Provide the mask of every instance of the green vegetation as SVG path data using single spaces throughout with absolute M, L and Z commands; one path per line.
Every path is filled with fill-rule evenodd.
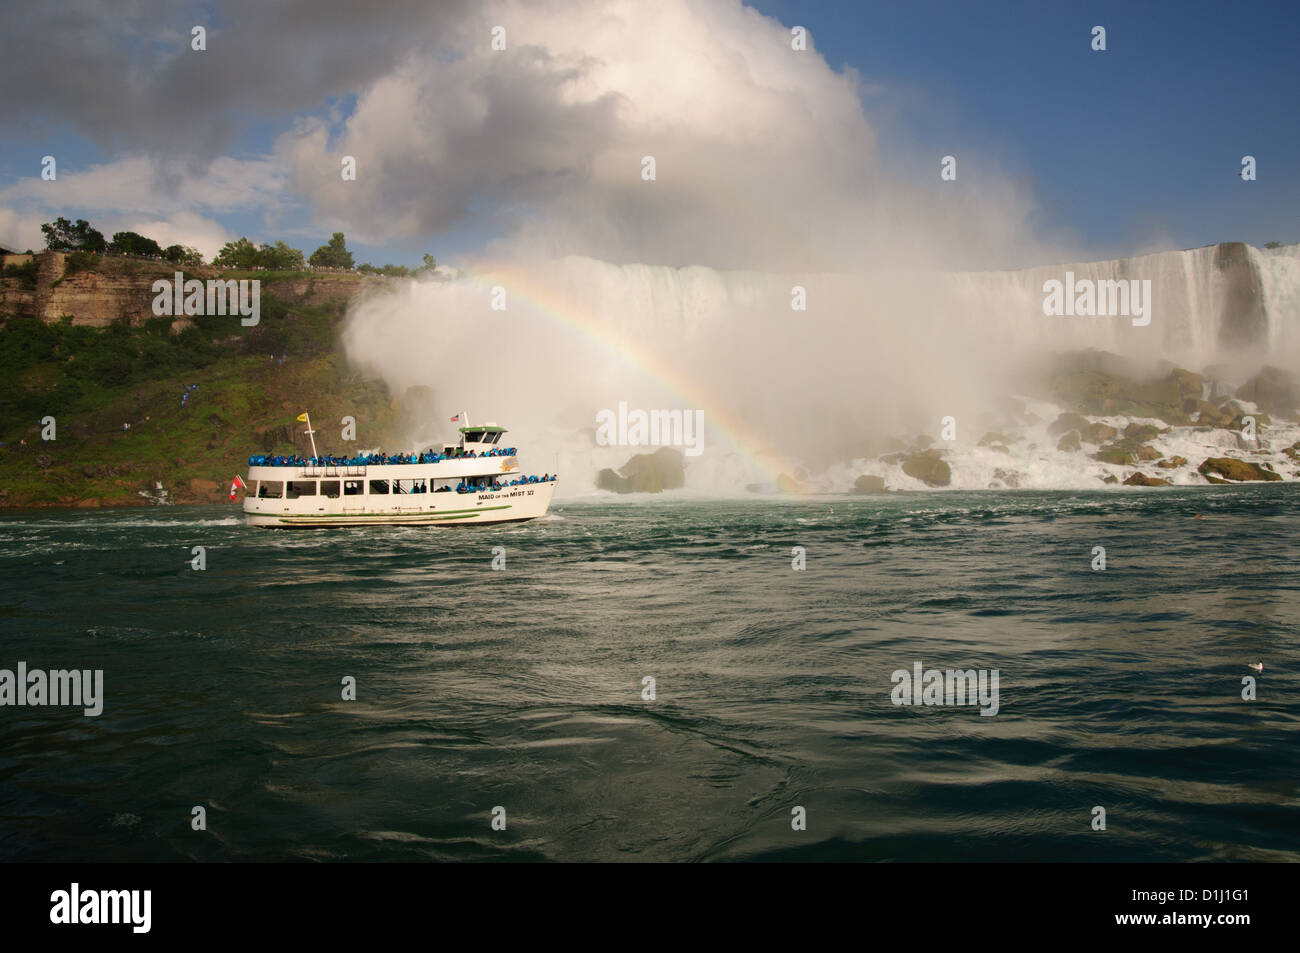
M 47 249 L 57 251 L 80 251 L 102 253 L 106 250 L 106 243 L 103 234 L 89 225 L 86 220 L 79 219 L 74 223 L 63 217 L 58 217 L 54 222 L 42 224 L 41 229 L 45 236 Z
M 63 278 L 67 278 L 83 271 L 93 271 L 98 269 L 101 260 L 98 255 L 83 251 L 69 253 L 66 257 Z
M 387 264 L 380 267 L 373 266 L 368 263 L 363 263 L 357 267 L 357 271 L 363 274 L 379 275 L 389 277 L 409 277 L 413 271 L 405 266 Z
M 353 256 L 346 246 L 343 232 L 335 232 L 327 244 L 320 247 L 314 251 L 308 260 L 313 267 L 335 268 L 347 270 L 352 270 L 354 266 Z
M 162 250 L 156 241 L 130 231 L 115 233 L 112 240 L 108 246 L 108 251 L 112 253 L 145 257 L 162 257 Z
M 303 253 L 279 240 L 272 244 L 264 244 L 259 247 L 244 236 L 236 241 L 227 243 L 213 260 L 212 264 L 217 267 L 241 270 L 302 271 L 305 267 Z
M 250 453 L 304 450 L 291 442 L 298 428 L 293 419 L 305 408 L 321 421 L 356 415 L 367 443 L 391 442 L 398 407 L 381 383 L 368 381 L 349 371 L 337 344 L 338 321 L 354 285 L 340 283 L 338 300 L 326 300 L 321 307 L 291 306 L 264 290 L 259 325 L 247 328 L 229 317 L 150 318 L 140 327 L 120 321 L 103 328 L 9 316 L 0 325 L 0 372 L 9 385 L 0 391 L 0 505 L 137 504 L 139 493 L 160 479 L 179 500 L 220 500 L 233 473 L 245 471 Z M 317 437 L 320 449 L 341 452 L 349 448 L 323 430 Z M 57 440 L 41 441 L 41 420 L 48 415 L 57 420 Z
M 162 256 L 165 261 L 187 266 L 200 266 L 204 263 L 201 253 L 196 249 L 189 246 L 182 246 L 178 244 L 173 244 L 162 250 Z
M 3 273 L 5 277 L 18 279 L 27 290 L 33 290 L 37 289 L 39 270 L 39 262 L 34 259 L 24 264 L 15 264 L 5 266 Z
M 436 267 L 436 261 L 432 255 L 425 253 L 423 257 L 424 264 L 413 269 L 405 266 L 388 264 L 378 267 L 364 262 L 355 269 L 360 273 L 392 277 L 410 277 L 433 271 Z
M 342 232 L 335 232 L 327 243 L 321 246 L 307 259 L 302 251 L 281 240 L 258 245 L 246 237 L 227 243 L 212 261 L 213 266 L 221 269 L 251 272 L 304 273 L 308 267 L 348 271 L 391 277 L 407 277 L 434 271 L 437 263 L 431 254 L 423 254 L 423 264 L 414 268 L 390 264 L 376 266 L 366 263 L 356 267 Z M 174 244 L 162 249 L 154 239 L 131 231 L 116 232 L 110 243 L 83 218 L 74 222 L 61 217 L 41 226 L 48 250 L 76 253 L 100 253 L 159 259 L 183 266 L 199 266 L 204 263 L 201 253 L 192 247 Z M 87 268 L 84 264 L 68 274 Z

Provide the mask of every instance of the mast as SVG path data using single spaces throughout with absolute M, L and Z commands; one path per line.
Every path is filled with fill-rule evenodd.
M 314 440 L 314 435 L 315 431 L 312 429 L 308 411 L 303 413 L 302 418 L 307 423 L 307 428 L 305 432 L 309 437 L 311 442 L 313 459 L 314 458 L 318 457 L 317 449 Z

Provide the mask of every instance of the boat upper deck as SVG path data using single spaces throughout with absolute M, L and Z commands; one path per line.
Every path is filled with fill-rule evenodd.
M 451 460 L 481 459 L 515 457 L 517 452 L 515 448 L 495 448 L 481 452 L 456 448 L 448 448 L 441 452 L 430 450 L 415 454 L 388 454 L 380 452 L 362 454 L 352 457 L 343 457 L 332 455 L 301 457 L 297 455 L 251 455 L 248 461 L 249 467 L 282 467 L 319 469 L 328 467 L 334 469 L 379 466 L 402 466 L 440 463 Z

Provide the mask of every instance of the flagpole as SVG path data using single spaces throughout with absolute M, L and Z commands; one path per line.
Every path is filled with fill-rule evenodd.
M 314 439 L 314 431 L 311 426 L 309 412 L 304 412 L 304 416 L 306 419 L 307 428 L 306 432 L 310 439 L 312 448 L 312 454 L 313 458 L 318 456 Z

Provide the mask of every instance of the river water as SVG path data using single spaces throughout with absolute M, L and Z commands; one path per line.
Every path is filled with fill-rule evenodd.
M 1300 655 L 1295 618 L 1300 607 L 1300 488 L 1284 485 L 1136 491 L 927 493 L 794 500 L 559 502 L 544 521 L 491 527 L 263 531 L 245 527 L 234 506 L 8 513 L 0 517 L 0 668 L 103 670 L 103 714 L 90 718 L 74 707 L 0 707 L 0 858 L 43 860 L 1269 860 L 1300 860 Z M 922 669 L 998 671 L 997 714 L 983 716 L 979 705 L 895 705 L 893 672 Z M 1256 700 L 1242 700 L 1242 678 L 1261 660 Z M 194 546 L 205 547 L 206 570 L 192 569 Z M 206 830 L 193 830 L 193 808 L 206 811 Z M 1105 547 L 1106 570 L 1094 570 L 1096 546 Z

